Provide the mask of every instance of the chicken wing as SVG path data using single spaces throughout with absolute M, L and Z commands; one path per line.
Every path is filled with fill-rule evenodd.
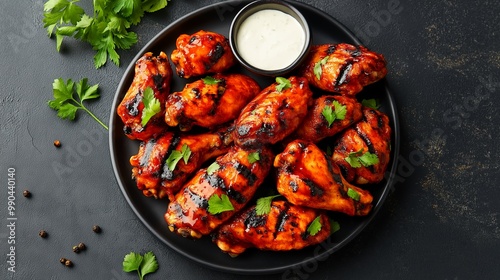
M 170 89 L 170 84 L 172 77 L 172 71 L 166 54 L 162 52 L 155 58 L 151 52 L 148 52 L 137 61 L 135 67 L 135 75 L 131 85 L 117 109 L 117 113 L 120 117 L 124 124 L 124 132 L 127 137 L 134 140 L 135 139 L 144 141 L 159 134 L 165 130 L 165 125 L 162 117 L 165 111 L 164 104 Z M 160 111 L 149 120 L 146 125 L 142 126 L 142 113 L 144 108 L 143 97 L 144 91 L 149 87 L 152 89 L 155 97 L 160 103 L 161 107 Z
M 293 204 L 303 206 L 340 212 L 352 216 L 361 216 L 366 215 L 371 211 L 373 197 L 369 192 L 348 183 L 342 176 L 338 167 L 329 156 L 328 156 L 314 144 L 309 142 L 297 140 L 288 144 L 284 151 L 275 157 L 274 165 L 278 170 L 277 190 Z
M 363 107 L 363 119 L 354 126 L 346 130 L 341 136 L 334 146 L 333 161 L 340 167 L 343 174 L 347 181 L 357 184 L 361 184 L 378 183 L 383 179 L 390 160 L 391 138 L 391 129 L 388 116 L 380 111 L 371 108 Z M 378 159 L 378 163 L 372 164 L 359 164 L 354 167 L 345 160 L 350 156 L 361 156 L 367 152 L 376 155 Z
M 325 138 L 335 135 L 358 121 L 362 118 L 361 105 L 356 99 L 345 96 L 323 96 L 314 100 L 314 104 L 313 104 L 304 120 L 294 134 L 292 138 L 310 141 L 315 143 Z
M 243 107 L 260 92 L 260 86 L 251 78 L 241 74 L 217 74 L 212 77 L 209 76 L 186 85 L 182 91 L 173 93 L 167 97 L 166 105 L 165 122 L 170 126 L 179 126 L 180 130 L 185 131 L 189 130 L 195 125 L 210 129 L 221 124 L 234 120 L 240 113 Z
M 310 84 L 326 91 L 338 93 L 353 96 L 361 91 L 364 87 L 385 77 L 387 72 L 385 59 L 383 55 L 373 52 L 362 46 L 356 46 L 344 43 L 338 44 L 329 44 L 313 46 L 308 57 L 302 71 L 302 75 L 306 77 Z
M 204 75 L 211 73 L 215 73 L 224 72 L 234 65 L 236 60 L 230 48 L 228 39 L 224 36 L 218 33 L 201 30 L 191 35 L 183 34 L 178 37 L 176 41 L 176 48 L 171 55 L 171 59 L 175 66 L 178 76 L 185 78 Z
M 269 213 L 261 215 L 257 214 L 255 205 L 238 214 L 228 222 L 223 225 L 213 234 L 212 239 L 222 251 L 229 253 L 232 256 L 237 256 L 243 252 L 248 248 L 254 247 L 263 250 L 284 251 L 301 249 L 308 246 L 321 243 L 330 235 L 330 224 L 329 219 L 324 211 L 294 205 L 284 201 L 273 201 Z M 317 217 L 321 225 L 321 229 L 313 234 L 308 228 Z
M 270 170 L 274 156 L 268 148 L 245 150 L 234 146 L 228 153 L 217 158 L 214 164 L 197 172 L 191 180 L 185 184 L 181 191 L 176 195 L 174 200 L 169 204 L 168 209 L 164 216 L 170 230 L 187 237 L 199 238 L 210 233 L 217 227 L 243 208 L 253 196 L 258 188 L 264 180 Z M 224 199 L 226 196 L 234 210 L 217 211 L 215 203 L 211 205 L 210 201 Z M 259 160 L 254 160 L 257 152 Z
M 264 144 L 274 144 L 282 140 L 293 132 L 307 114 L 307 108 L 312 101 L 312 93 L 305 78 L 293 76 L 288 79 L 290 84 L 284 87 L 276 82 L 263 90 L 243 109 L 239 117 L 236 119 L 234 135 L 235 144 L 249 147 Z
M 160 199 L 168 196 L 170 201 L 174 200 L 174 195 L 179 191 L 182 186 L 201 166 L 205 162 L 210 159 L 226 153 L 229 150 L 232 143 L 231 128 L 219 129 L 219 131 L 194 135 L 185 135 L 171 132 L 167 132 L 160 136 L 141 143 L 138 154 L 131 157 L 130 162 L 132 166 L 132 175 L 136 182 L 138 188 L 143 191 L 144 196 L 151 196 Z M 166 161 L 174 154 L 182 150 L 184 144 L 189 150 L 189 155 L 187 163 L 180 159 L 172 171 Z

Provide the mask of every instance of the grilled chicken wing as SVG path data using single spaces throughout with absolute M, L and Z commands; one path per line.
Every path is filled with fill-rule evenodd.
M 333 163 L 333 160 L 329 157 L 314 144 L 309 142 L 297 140 L 288 144 L 284 151 L 275 157 L 274 166 L 278 168 L 278 175 L 277 186 L 278 192 L 287 198 L 292 204 L 344 213 L 350 216 L 361 216 L 366 215 L 371 211 L 373 197 L 369 192 L 350 184 L 343 178 L 337 165 Z M 353 199 L 354 196 L 359 196 L 359 199 Z
M 248 248 L 254 247 L 263 250 L 284 251 L 301 249 L 308 246 L 321 243 L 330 235 L 330 222 L 325 212 L 315 209 L 298 206 L 289 203 L 285 201 L 273 201 L 271 205 L 271 209 L 268 214 L 257 215 L 255 206 L 253 206 L 243 212 L 238 214 L 227 223 L 221 226 L 213 235 L 213 240 L 221 250 L 228 253 L 232 256 L 239 255 Z M 321 224 L 321 230 L 313 235 L 307 229 L 318 216 Z
M 242 146 L 254 146 L 264 144 L 274 144 L 291 134 L 299 125 L 307 113 L 307 108 L 312 101 L 312 92 L 309 88 L 307 80 L 301 77 L 289 77 L 290 87 L 286 87 L 280 90 L 277 89 L 279 83 L 274 83 L 263 90 L 244 108 L 235 123 L 234 139 L 236 144 Z
M 257 150 L 245 150 L 235 146 L 226 154 L 217 158 L 216 162 L 219 167 L 214 170 L 202 169 L 196 173 L 192 179 L 186 183 L 179 193 L 175 196 L 175 200 L 170 203 L 164 217 L 171 231 L 176 232 L 182 235 L 197 238 L 210 233 L 217 227 L 243 208 L 253 196 L 255 192 L 267 175 L 272 165 L 273 155 L 269 148 L 264 148 Z M 221 199 L 226 195 L 235 209 L 214 214 L 216 205 L 210 205 L 209 200 L 213 197 Z M 259 160 L 250 162 L 249 154 L 259 153 Z
M 239 74 L 217 74 L 212 77 L 207 77 L 186 85 L 182 91 L 173 93 L 167 97 L 166 105 L 165 122 L 170 126 L 179 126 L 180 130 L 185 131 L 190 130 L 193 125 L 209 128 L 234 120 L 240 113 L 243 107 L 260 92 L 260 87 L 253 79 L 247 76 Z
M 383 179 L 390 159 L 390 151 L 391 129 L 388 116 L 381 112 L 371 108 L 363 107 L 363 119 L 354 126 L 344 131 L 334 147 L 333 159 L 340 168 L 347 181 L 359 184 L 378 183 Z M 353 168 L 345 159 L 351 153 L 358 153 L 362 154 L 367 152 L 377 155 L 378 159 L 378 163 L 368 166 L 361 165 L 357 168 Z
M 315 100 L 306 117 L 295 132 L 293 136 L 295 139 L 299 139 L 309 141 L 316 143 L 325 138 L 335 135 L 358 121 L 362 118 L 361 104 L 356 99 L 345 96 L 323 96 Z M 329 122 L 327 117 L 331 120 Z
M 320 45 L 312 47 L 308 58 L 303 69 L 303 74 L 308 80 L 310 84 L 326 91 L 338 93 L 353 96 L 361 91 L 363 87 L 375 82 L 385 77 L 387 73 L 385 58 L 380 54 L 373 52 L 362 46 L 355 46 L 345 43 L 335 44 L 330 44 Z
M 181 77 L 186 78 L 197 76 L 205 75 L 209 73 L 217 73 L 225 71 L 235 64 L 235 58 L 230 48 L 228 40 L 226 37 L 218 33 L 201 30 L 191 35 L 183 34 L 178 37 L 176 41 L 176 48 L 171 55 L 171 59 L 175 66 L 177 74 Z
M 225 128 L 218 131 L 194 135 L 183 135 L 170 132 L 165 133 L 159 137 L 141 143 L 138 154 L 131 157 L 130 162 L 132 166 L 132 175 L 136 182 L 139 189 L 142 190 L 145 196 L 152 196 L 160 199 L 168 196 L 170 201 L 174 200 L 174 195 L 179 191 L 182 186 L 201 166 L 205 162 L 209 159 L 224 154 L 229 150 L 232 143 L 231 128 Z M 183 159 L 179 160 L 172 172 L 166 162 L 170 155 L 176 151 L 182 151 L 184 145 L 189 146 L 190 155 L 186 164 Z
M 124 123 L 124 133 L 131 139 L 146 140 L 159 134 L 165 130 L 165 125 L 162 117 L 165 111 L 164 103 L 169 92 L 172 75 L 172 71 L 166 54 L 162 52 L 155 58 L 151 52 L 148 52 L 137 61 L 135 67 L 135 75 L 132 83 L 126 94 L 117 109 L 117 113 Z M 147 122 L 145 126 L 142 125 L 142 112 L 144 108 L 143 97 L 144 90 L 149 87 L 153 90 L 155 98 L 158 99 L 161 105 L 161 110 Z

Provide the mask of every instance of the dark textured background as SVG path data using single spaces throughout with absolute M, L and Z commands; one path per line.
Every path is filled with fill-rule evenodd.
M 373 222 L 351 243 L 325 261 L 300 269 L 295 279 L 499 279 L 500 233 L 499 143 L 500 41 L 500 6 L 497 1 L 400 1 L 398 13 L 394 13 L 384 22 L 376 24 L 375 13 L 388 10 L 389 0 L 367 1 L 303 1 L 330 14 L 356 33 L 368 47 L 384 54 L 389 64 L 388 82 L 395 96 L 400 115 L 402 135 L 398 183 Z M 136 30 L 140 42 L 131 50 L 120 52 L 122 67 L 110 64 L 99 70 L 94 69 L 92 59 L 94 53 L 88 45 L 67 39 L 60 54 L 55 49 L 55 42 L 47 37 L 41 23 L 43 1 L 39 0 L 0 2 L 0 160 L 0 279 L 137 279 L 137 274 L 121 272 L 122 257 L 130 251 L 145 252 L 153 249 L 161 268 L 145 279 L 235 279 L 235 275 L 211 270 L 190 261 L 159 242 L 138 220 L 126 202 L 115 180 L 110 162 L 107 132 L 88 116 L 83 114 L 74 122 L 60 120 L 45 102 L 52 98 L 52 81 L 59 77 L 76 80 L 88 77 L 91 84 L 99 83 L 101 99 L 88 105 L 103 121 L 108 122 L 113 95 L 126 67 L 141 48 L 169 23 L 196 9 L 217 1 L 172 0 L 166 9 L 146 16 Z M 15 166 L 17 183 L 16 206 L 16 273 L 7 272 L 7 169 Z M 238 276 L 239 279 L 292 279 L 290 274 L 263 276 Z M 71 250 L 71 245 L 84 241 L 89 248 L 77 256 Z M 86 142 L 91 144 L 84 155 L 71 159 L 73 152 Z M 72 259 L 76 265 L 70 270 L 58 263 L 60 256 Z M 53 170 L 54 161 L 68 167 L 59 177 Z M 91 231 L 92 224 L 99 224 L 104 230 L 99 236 Z M 27 188 L 34 194 L 31 199 L 24 198 L 20 193 Z M 50 233 L 47 239 L 38 238 L 40 228 Z M 82 0 L 81 5 L 91 12 L 91 1 Z M 52 143 L 57 138 L 64 144 L 57 150 Z M 94 134 L 94 142 L 87 141 L 86 134 Z

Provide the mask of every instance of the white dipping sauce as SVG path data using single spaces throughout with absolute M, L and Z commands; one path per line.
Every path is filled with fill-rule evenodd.
M 298 58 L 304 47 L 305 43 L 305 33 L 301 25 L 295 18 L 281 11 L 272 9 L 267 9 L 256 12 L 245 19 L 240 26 L 237 34 L 236 41 L 238 52 L 245 61 L 255 67 L 264 70 L 277 70 L 285 68 L 290 65 Z

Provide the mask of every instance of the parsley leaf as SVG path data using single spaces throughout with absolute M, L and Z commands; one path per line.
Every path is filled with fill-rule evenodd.
M 322 114 L 325 118 L 328 124 L 329 128 L 335 120 L 344 120 L 347 111 L 346 106 L 339 103 L 339 102 L 335 100 L 331 103 L 334 105 L 334 111 L 331 106 L 325 105 L 325 106 L 322 111 Z
M 191 155 L 191 151 L 187 145 L 183 144 L 182 148 L 181 146 L 181 151 L 177 150 L 172 151 L 168 158 L 167 157 L 166 162 L 168 169 L 173 172 L 178 162 L 182 159 L 183 159 L 185 164 L 187 164 L 190 156 Z
M 322 225 L 320 221 L 320 216 L 317 216 L 311 223 L 308 227 L 307 230 L 308 233 L 312 236 L 316 235 L 321 229 L 322 227 Z
M 380 108 L 380 105 L 378 100 L 374 99 L 363 99 L 361 103 L 362 103 L 362 105 L 369 108 L 376 109 L 376 110 Z
M 259 215 L 264 215 L 269 213 L 271 209 L 271 206 L 272 200 L 281 195 L 272 195 L 274 196 L 270 196 L 259 198 L 256 202 L 256 214 Z
M 85 14 L 84 10 L 77 4 L 78 0 L 48 0 L 44 5 L 43 23 L 49 37 L 55 34 L 56 40 L 56 50 L 60 50 L 64 37 L 71 37 L 89 43 L 96 52 L 94 59 L 94 67 L 99 68 L 106 64 L 108 59 L 118 66 L 120 65 L 120 57 L 116 49 L 129 49 L 138 41 L 137 34 L 129 30 L 132 25 L 137 25 L 146 12 L 155 12 L 167 6 L 168 0 L 117 0 L 113 1 L 103 0 L 93 0 L 93 12 L 92 16 Z
M 144 91 L 143 94 L 143 98 L 144 108 L 142 112 L 141 123 L 142 126 L 145 126 L 152 117 L 161 111 L 161 106 L 160 101 L 156 98 L 155 98 L 153 90 L 151 87 L 147 87 Z
M 220 197 L 216 194 L 214 194 L 209 198 L 208 203 L 208 212 L 211 214 L 218 214 L 223 212 L 230 211 L 234 210 L 234 207 L 226 194 L 222 194 Z
M 260 156 L 259 152 L 255 152 L 248 154 L 248 160 L 250 164 L 252 164 L 260 160 Z
M 348 188 L 347 195 L 352 199 L 356 201 L 359 201 L 360 199 L 360 194 L 355 190 L 351 188 Z
M 313 72 L 317 80 L 320 80 L 322 73 L 322 66 L 326 64 L 326 63 L 329 58 L 329 56 L 326 56 L 321 60 L 315 63 L 313 70 Z
M 219 170 L 220 166 L 217 162 L 213 162 L 210 166 L 209 165 L 206 171 L 208 175 L 212 175 L 215 171 Z
M 358 150 L 360 151 L 354 152 L 350 152 L 348 156 L 344 158 L 345 161 L 349 163 L 351 167 L 355 168 L 359 168 L 363 166 L 366 167 L 373 165 L 380 163 L 379 162 L 378 156 L 369 152 L 363 153 L 363 149 Z
M 47 102 L 48 106 L 54 110 L 58 111 L 57 116 L 62 119 L 74 120 L 76 116 L 77 111 L 81 109 L 87 113 L 102 126 L 108 131 L 108 127 L 101 121 L 89 110 L 85 106 L 82 102 L 89 100 L 99 98 L 98 88 L 98 84 L 91 86 L 87 85 L 87 78 L 84 78 L 75 84 L 71 79 L 68 79 L 66 83 L 62 78 L 54 79 L 53 86 L 53 95 L 54 99 Z
M 207 76 L 204 78 L 202 78 L 203 82 L 207 85 L 214 85 L 222 81 L 220 79 L 216 79 L 211 76 Z
M 284 89 L 287 89 L 291 87 L 291 82 L 287 79 L 283 77 L 276 77 L 276 79 L 275 80 L 278 85 L 277 84 L 276 89 L 279 93 L 280 92 Z
M 145 275 L 155 272 L 159 267 L 157 262 L 156 257 L 152 252 L 146 252 L 143 257 L 140 253 L 131 252 L 124 257 L 123 265 L 123 271 L 130 272 L 137 271 L 139 279 L 143 280 Z

